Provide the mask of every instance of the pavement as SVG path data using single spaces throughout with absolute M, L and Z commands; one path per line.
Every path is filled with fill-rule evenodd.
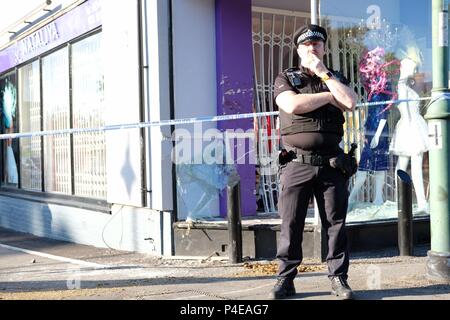
M 176 300 L 187 301 L 210 300 L 233 301 L 265 301 L 276 280 L 276 261 L 262 261 L 248 260 L 238 264 L 230 264 L 227 259 L 216 257 L 176 257 L 164 258 L 143 254 L 107 249 L 102 249 L 70 243 L 41 238 L 0 228 L 0 300 Z M 349 283 L 354 291 L 356 300 L 450 300 L 450 282 L 430 280 L 426 277 L 427 246 L 416 247 L 414 257 L 398 257 L 396 248 L 389 248 L 385 250 L 357 253 L 352 253 L 349 274 Z M 330 285 L 327 275 L 326 264 L 307 258 L 300 268 L 300 272 L 294 282 L 298 293 L 288 300 L 337 300 L 330 292 Z

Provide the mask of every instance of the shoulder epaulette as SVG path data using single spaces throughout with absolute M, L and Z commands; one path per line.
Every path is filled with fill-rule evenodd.
M 283 71 L 283 73 L 292 72 L 300 71 L 300 68 L 298 67 L 293 67 L 289 68 Z

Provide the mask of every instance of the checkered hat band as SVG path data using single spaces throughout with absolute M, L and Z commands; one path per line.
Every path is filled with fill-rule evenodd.
M 319 38 L 325 41 L 325 38 L 323 34 L 317 31 L 308 30 L 307 32 L 299 36 L 298 41 L 297 39 L 297 44 L 299 44 L 305 40 L 309 38 Z

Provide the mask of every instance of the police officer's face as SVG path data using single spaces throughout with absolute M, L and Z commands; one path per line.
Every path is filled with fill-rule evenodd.
M 315 40 L 311 41 L 305 42 L 298 46 L 298 50 L 297 50 L 300 57 L 300 58 L 305 57 L 306 57 L 310 54 L 312 54 L 316 56 L 321 60 L 322 60 L 325 52 L 324 43 L 323 41 L 319 40 Z

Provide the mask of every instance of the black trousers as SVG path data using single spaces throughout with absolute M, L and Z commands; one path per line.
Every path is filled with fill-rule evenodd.
M 345 226 L 348 204 L 348 179 L 338 170 L 329 166 L 313 166 L 296 162 L 290 162 L 284 167 L 280 169 L 280 193 L 278 205 L 279 213 L 282 219 L 281 232 L 278 248 L 277 257 L 280 261 L 279 268 L 279 277 L 294 278 L 297 274 L 297 268 L 301 263 L 303 258 L 302 247 L 303 233 L 308 206 L 313 194 L 316 199 L 323 228 L 326 232 L 328 247 L 327 261 L 329 276 L 341 276 L 347 279 L 349 264 L 349 258 Z

